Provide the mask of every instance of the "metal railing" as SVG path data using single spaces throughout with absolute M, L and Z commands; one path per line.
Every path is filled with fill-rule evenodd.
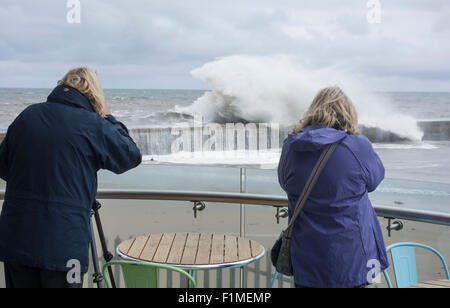
M 139 200 L 156 200 L 202 202 L 227 203 L 268 206 L 276 208 L 284 208 L 288 206 L 288 201 L 287 197 L 275 195 L 268 195 L 241 193 L 205 192 L 181 191 L 168 191 L 136 190 L 100 190 L 97 195 L 97 199 L 116 199 Z M 450 226 L 450 214 L 445 213 L 428 211 L 379 205 L 373 205 L 378 217 L 392 218 Z M 2 198 L 1 192 L 0 198 Z
M 287 197 L 276 195 L 269 195 L 255 194 L 194 191 L 132 190 L 108 190 L 99 190 L 97 194 L 97 199 L 136 200 L 155 200 L 201 202 L 226 203 L 268 206 L 280 209 L 288 206 L 288 201 Z M 450 226 L 450 214 L 445 213 L 396 207 L 379 205 L 373 205 L 378 217 L 392 218 L 443 225 Z M 0 200 L 3 200 L 5 196 L 5 191 L 0 191 Z

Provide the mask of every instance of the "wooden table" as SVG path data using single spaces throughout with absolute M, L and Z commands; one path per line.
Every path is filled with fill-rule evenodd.
M 203 233 L 165 233 L 141 236 L 122 242 L 117 248 L 117 254 L 125 259 L 136 261 L 140 261 L 152 264 L 164 264 L 189 270 L 208 269 L 242 267 L 258 260 L 264 256 L 265 248 L 255 241 L 230 235 Z
M 428 281 L 416 284 L 409 287 L 410 288 L 450 288 L 450 280 L 431 280 L 433 281 Z

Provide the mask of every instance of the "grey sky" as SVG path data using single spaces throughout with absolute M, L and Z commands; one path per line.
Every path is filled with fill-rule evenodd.
M 0 4 L 0 87 L 52 87 L 69 68 L 80 65 L 92 66 L 98 70 L 105 88 L 206 88 L 206 84 L 191 77 L 190 71 L 218 57 L 238 54 L 253 55 L 291 55 L 299 64 L 312 68 L 336 66 L 361 80 L 374 90 L 450 91 L 450 2 L 442 0 L 381 0 L 381 24 L 367 24 L 367 0 L 318 0 L 310 1 L 288 0 L 166 0 L 162 1 L 150 0 L 81 0 L 81 24 L 69 24 L 66 20 L 66 0 L 2 0 Z

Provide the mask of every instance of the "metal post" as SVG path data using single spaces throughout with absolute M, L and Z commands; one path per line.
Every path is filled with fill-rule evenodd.
M 245 237 L 246 235 L 246 208 L 245 204 L 240 203 L 240 237 Z M 245 193 L 246 189 L 246 168 L 240 168 L 240 193 Z M 244 285 L 244 268 L 240 267 L 240 287 L 241 289 Z
M 245 237 L 246 233 L 246 208 L 245 204 L 240 203 L 240 237 Z M 245 193 L 246 189 L 246 168 L 240 168 L 240 193 Z

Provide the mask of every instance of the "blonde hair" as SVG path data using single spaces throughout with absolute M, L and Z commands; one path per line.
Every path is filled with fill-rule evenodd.
M 97 72 L 92 69 L 84 67 L 79 67 L 70 70 L 62 79 L 58 81 L 58 85 L 64 85 L 72 87 L 76 89 L 86 96 L 90 103 L 94 111 L 101 115 L 102 117 L 106 117 L 105 100 L 103 90 L 100 83 Z
M 298 133 L 303 129 L 312 125 L 318 125 L 324 127 L 347 131 L 349 134 L 358 135 L 359 133 L 357 128 L 358 122 L 358 118 L 356 109 L 349 97 L 338 87 L 329 87 L 319 91 L 306 113 L 304 117 L 300 122 L 300 126 L 296 127 L 293 132 Z

